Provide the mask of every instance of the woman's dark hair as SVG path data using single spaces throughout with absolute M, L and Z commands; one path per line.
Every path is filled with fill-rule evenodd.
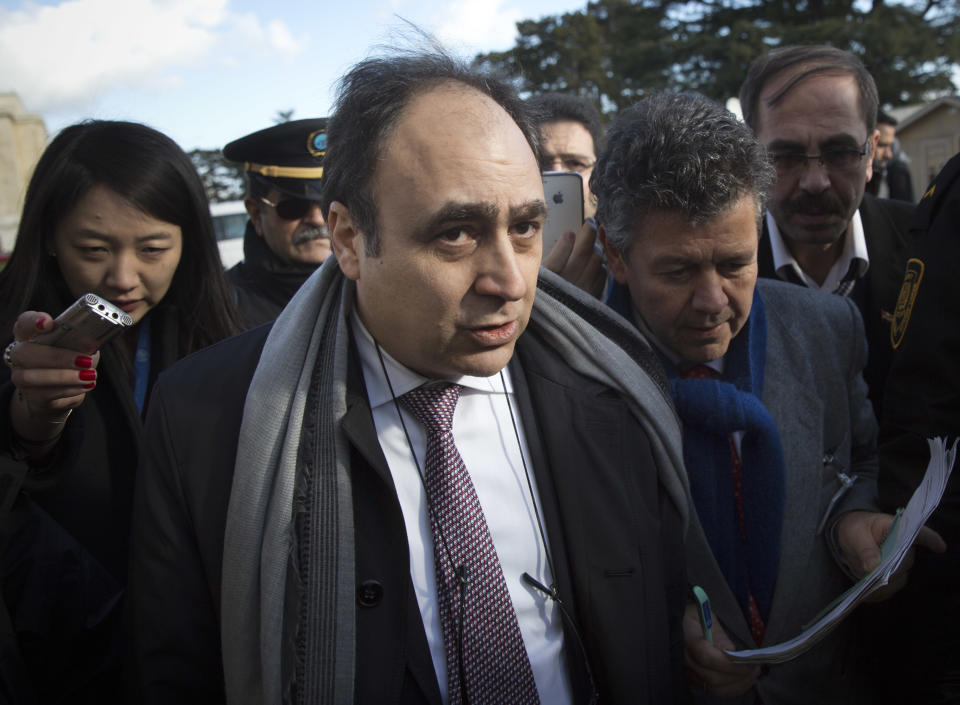
M 72 299 L 54 256 L 50 255 L 57 226 L 93 186 L 105 186 L 153 218 L 180 226 L 182 233 L 182 254 L 170 287 L 161 304 L 178 308 L 178 345 L 181 356 L 238 332 L 237 318 L 223 273 L 204 188 L 188 156 L 173 140 L 153 129 L 138 123 L 107 121 L 87 121 L 64 128 L 51 142 L 39 160 L 28 186 L 14 250 L 0 277 L 0 322 L 8 326 L 24 309 L 43 310 L 55 316 Z M 10 329 L 2 331 L 2 337 L 9 337 Z

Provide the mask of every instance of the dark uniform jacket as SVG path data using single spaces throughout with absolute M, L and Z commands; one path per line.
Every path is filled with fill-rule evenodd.
M 619 397 L 607 388 L 580 376 L 528 330 L 521 338 L 511 366 L 561 596 L 574 615 L 603 702 L 663 704 L 683 699 L 681 618 L 686 592 L 681 519 L 657 479 L 647 437 Z M 148 423 L 147 444 L 136 501 L 130 599 L 138 691 L 132 699 L 144 703 L 218 703 L 224 699 L 219 625 L 224 527 L 246 391 L 268 331 L 264 326 L 196 354 L 170 371 L 159 383 Z M 347 412 L 343 427 L 351 445 L 357 546 L 356 577 L 358 591 L 356 703 L 441 703 L 440 695 L 410 577 L 407 541 L 400 505 L 376 433 L 355 355 L 348 371 Z M 569 628 L 565 650 L 577 702 L 586 702 L 584 660 Z
M 869 398 L 879 419 L 881 413 L 883 387 L 890 364 L 890 348 L 889 344 L 890 326 L 902 278 L 908 243 L 909 224 L 915 207 L 908 203 L 877 198 L 865 193 L 859 211 L 861 216 L 869 260 L 869 269 L 863 278 L 859 279 L 850 296 L 856 303 L 863 319 L 869 352 L 864 378 L 869 388 Z M 764 227 L 758 251 L 759 277 L 778 278 L 774 268 L 770 240 L 764 218 Z
M 134 399 L 130 364 L 119 357 L 125 352 L 119 342 L 102 349 L 96 387 L 70 417 L 54 456 L 41 467 L 29 467 L 12 443 L 9 410 L 13 388 L 7 366 L 0 366 L 0 535 L 3 600 L 0 613 L 0 703 L 120 702 L 121 604 L 127 573 L 130 516 L 142 424 Z M 151 378 L 177 358 L 176 312 L 161 306 L 152 312 Z
M 248 220 L 244 236 L 244 259 L 226 272 L 237 309 L 240 314 L 244 328 L 248 329 L 274 320 L 300 287 L 315 270 L 317 265 L 293 265 L 282 262 L 270 249 L 263 238 L 257 235 L 252 223 Z
M 960 203 L 960 154 L 949 161 L 920 200 L 910 233 L 917 239 L 911 247 L 887 349 L 892 351 L 892 364 L 887 382 L 880 446 L 880 500 L 889 512 L 903 506 L 922 479 L 930 457 L 926 438 L 943 435 L 952 441 L 960 435 Z M 918 551 L 907 587 L 895 597 L 894 613 L 884 638 L 907 648 L 891 650 L 891 665 L 899 676 L 891 684 L 891 702 L 936 703 L 960 702 L 960 639 L 957 634 L 960 615 L 960 474 L 956 464 L 942 501 L 927 523 L 940 533 L 948 544 L 945 555 Z

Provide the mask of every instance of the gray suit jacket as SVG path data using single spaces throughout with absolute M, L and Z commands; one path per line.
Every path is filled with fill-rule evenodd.
M 806 624 L 851 584 L 835 558 L 827 539 L 831 525 L 818 535 L 818 526 L 835 492 L 839 489 L 838 470 L 859 475 L 857 480 L 831 515 L 854 509 L 876 510 L 877 430 L 862 373 L 867 354 L 862 320 L 855 305 L 847 299 L 773 280 L 760 279 L 758 285 L 767 315 L 767 351 L 763 402 L 777 423 L 783 445 L 786 477 L 786 497 L 779 572 L 763 645 L 772 645 L 798 635 Z M 757 684 L 764 705 L 851 703 L 869 702 L 869 675 L 858 661 L 855 622 L 849 618 L 810 651 L 790 662 L 774 666 Z M 746 621 L 711 552 L 699 521 L 693 520 L 688 541 L 688 570 L 691 582 L 705 587 L 717 618 L 738 648 L 755 648 Z M 740 700 L 723 702 L 755 703 L 752 692 Z M 834 455 L 834 463 L 824 462 L 827 455 Z

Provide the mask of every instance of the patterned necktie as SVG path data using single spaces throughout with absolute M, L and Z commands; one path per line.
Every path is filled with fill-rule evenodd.
M 446 384 L 415 389 L 399 399 L 426 430 L 425 488 L 430 510 L 442 628 L 446 652 L 450 704 L 457 705 L 467 701 L 470 705 L 526 703 L 539 703 L 538 692 L 504 576 L 471 478 L 455 445 L 452 433 L 452 420 L 461 389 L 459 385 Z
M 733 476 L 734 496 L 741 540 L 746 540 L 746 517 L 743 499 L 743 476 L 741 459 L 734 436 L 730 435 L 728 439 L 730 451 Z M 765 624 L 752 591 L 748 595 L 748 617 L 751 634 L 759 647 L 762 643 L 765 632 Z M 721 375 L 718 371 L 706 365 L 699 364 L 679 372 L 679 376 L 686 379 L 719 379 Z

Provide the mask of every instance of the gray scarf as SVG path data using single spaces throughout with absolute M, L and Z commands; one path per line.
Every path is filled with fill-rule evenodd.
M 348 445 L 339 425 L 346 411 L 346 377 L 349 333 L 347 322 L 354 303 L 354 284 L 343 277 L 333 256 L 301 288 L 276 321 L 266 341 L 246 398 L 224 540 L 221 622 L 224 673 L 228 705 L 279 705 L 289 699 L 289 678 L 296 680 L 296 701 L 303 703 L 353 703 L 355 668 L 355 590 L 354 533 Z M 685 526 L 689 516 L 687 480 L 683 469 L 680 427 L 664 380 L 648 344 L 627 321 L 547 270 L 541 270 L 530 324 L 576 371 L 620 391 L 648 434 L 662 485 L 680 510 Z M 287 664 L 289 677 L 282 676 L 285 612 L 299 623 L 285 626 L 296 645 L 295 664 Z M 288 576 L 294 576 L 300 604 L 292 607 L 284 602 L 291 593 Z M 315 421 L 304 425 L 308 397 L 317 405 Z

